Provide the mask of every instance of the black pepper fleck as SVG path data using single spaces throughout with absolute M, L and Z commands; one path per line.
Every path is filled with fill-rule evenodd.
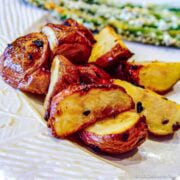
M 124 133 L 122 136 L 122 141 L 126 142 L 127 140 L 128 142 L 129 134 L 128 133 Z
M 162 122 L 163 126 L 164 125 L 169 123 L 169 120 L 168 119 L 164 119 Z
M 43 41 L 39 40 L 35 40 L 31 42 L 34 42 L 32 43 L 36 45 L 36 47 L 43 47 L 44 43 Z
M 138 68 L 138 66 L 137 65 L 134 65 L 130 66 L 130 69 L 133 70 L 137 70 Z
M 101 150 L 99 147 L 91 144 L 90 147 L 96 152 L 100 152 Z
M 144 109 L 141 102 L 137 102 L 137 106 L 136 109 L 137 107 L 137 112 L 140 113 L 144 110 Z
M 165 100 L 167 100 L 169 99 L 165 97 L 161 97 Z
M 175 122 L 177 123 L 173 124 L 172 128 L 174 132 L 175 131 L 176 131 L 180 129 L 180 123 L 179 122 Z
M 33 59 L 33 55 L 32 54 L 28 54 L 28 59 L 31 60 Z
M 83 112 L 83 115 L 87 116 L 92 112 L 89 110 L 87 110 Z
M 67 26 L 71 26 L 70 25 L 68 21 L 64 21 L 63 24 L 63 25 Z
M 12 44 L 7 44 L 7 47 L 12 47 Z

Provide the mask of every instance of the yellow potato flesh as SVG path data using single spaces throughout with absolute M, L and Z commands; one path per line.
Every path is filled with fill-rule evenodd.
M 55 114 L 55 120 L 54 124 L 55 130 L 57 135 L 61 136 L 69 134 L 69 133 L 77 131 L 80 127 L 87 123 L 92 122 L 93 122 L 97 119 L 102 117 L 102 111 L 108 107 L 117 109 L 117 107 L 123 111 L 131 108 L 131 106 L 132 102 L 130 97 L 126 95 L 127 94 L 123 92 L 118 90 L 107 90 L 102 91 L 102 89 L 91 89 L 87 94 L 83 95 L 82 96 L 79 92 L 74 94 L 67 97 L 59 103 L 57 108 L 60 110 L 60 114 Z M 89 111 L 89 115 L 84 115 L 83 113 L 87 111 Z M 119 101 L 116 100 L 119 99 Z
M 180 63 L 169 63 L 151 62 L 153 63 L 146 64 L 142 64 L 143 66 L 140 71 L 139 74 L 139 84 L 145 87 L 158 92 L 161 92 L 169 90 L 180 78 Z
M 122 48 L 127 49 L 127 48 L 121 39 L 119 35 L 115 33 L 115 32 L 112 28 L 108 27 L 105 27 L 100 33 L 95 36 L 96 41 L 97 41 L 94 46 L 92 50 L 91 55 L 89 59 L 89 62 L 95 62 L 98 58 L 102 56 L 108 52 L 114 47 L 118 44 L 122 47 Z
M 114 117 L 104 119 L 104 120 L 99 121 L 92 125 L 87 128 L 86 127 L 86 131 L 91 132 L 98 135 L 104 135 L 115 134 L 119 134 L 124 132 L 129 129 L 130 129 L 139 121 L 140 117 L 136 112 L 127 111 L 120 114 L 113 118 Z
M 133 85 L 125 81 L 118 80 L 114 80 L 114 84 L 118 85 L 124 88 L 127 92 L 133 99 L 136 104 L 138 103 L 136 102 L 141 102 L 144 109 L 141 113 L 141 115 L 143 115 L 146 117 L 146 121 L 148 126 L 148 130 L 154 134 L 157 135 L 166 135 L 174 133 L 173 129 L 173 125 L 180 123 L 180 105 L 179 105 L 174 102 L 165 99 L 161 96 L 149 90 L 140 88 Z M 167 122 L 168 120 L 168 123 L 164 123 Z

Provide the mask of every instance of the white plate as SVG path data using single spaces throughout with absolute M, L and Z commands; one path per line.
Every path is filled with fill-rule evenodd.
M 0 179 L 4 178 L 9 179 L 15 178 L 16 179 L 80 179 L 84 178 L 89 179 L 115 179 L 119 178 L 126 179 L 129 177 L 135 177 L 143 179 L 149 178 L 151 179 L 155 178 L 166 179 L 180 176 L 180 156 L 179 154 L 180 148 L 179 137 L 180 133 L 177 133 L 173 139 L 158 140 L 154 139 L 147 140 L 139 149 L 137 153 L 130 153 L 125 156 L 103 156 L 99 154 L 95 154 L 85 147 L 83 147 L 65 140 L 58 140 L 52 137 L 48 129 L 41 124 L 43 111 L 41 100 L 33 97 L 28 96 L 10 87 L 0 80 L 0 164 Z M 25 32 L 25 30 L 40 18 L 45 15 L 45 12 L 37 9 L 25 6 L 14 0 L 0 0 L 0 52 L 2 52 L 7 43 Z M 135 60 L 152 60 L 157 59 L 165 61 L 180 61 L 180 50 L 171 48 L 158 47 L 127 42 L 129 49 L 136 53 Z M 167 95 L 171 99 L 180 103 L 180 84 L 177 84 L 172 92 Z

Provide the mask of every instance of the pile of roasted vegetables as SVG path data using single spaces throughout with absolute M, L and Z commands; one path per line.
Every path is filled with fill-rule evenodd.
M 96 32 L 102 29 L 104 26 L 109 25 L 113 26 L 122 37 L 123 39 L 131 41 L 135 41 L 143 43 L 159 45 L 168 46 L 172 46 L 180 48 L 180 8 L 167 6 L 168 5 L 154 5 L 152 4 L 140 5 L 129 3 L 123 3 L 123 1 L 107 0 L 23 0 L 26 2 L 49 11 L 56 17 L 62 19 L 72 18 L 83 24 L 87 27 Z
M 96 150 L 112 154 L 118 154 L 126 152 L 136 148 L 144 142 L 149 132 L 155 135 L 162 136 L 172 134 L 180 128 L 180 105 L 177 104 L 160 95 L 171 90 L 173 86 L 180 78 L 180 63 L 148 62 L 139 63 L 127 61 L 133 54 L 111 27 L 105 27 L 95 36 L 85 27 L 74 20 L 69 19 L 60 24 L 54 24 L 50 23 L 42 27 L 41 32 L 30 33 L 17 39 L 13 42 L 9 44 L 0 58 L 0 73 L 4 81 L 13 87 L 21 90 L 27 92 L 46 95 L 44 105 L 45 112 L 44 117 L 47 121 L 48 127 L 52 130 L 52 134 L 58 138 L 67 138 L 75 134 L 86 144 Z

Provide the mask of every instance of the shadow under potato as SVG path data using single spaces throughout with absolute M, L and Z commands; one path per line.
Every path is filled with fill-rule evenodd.
M 161 136 L 155 135 L 149 132 L 148 135 L 148 139 L 153 140 L 151 141 L 156 141 L 161 142 L 171 140 L 173 139 L 174 134 L 167 135 Z
M 89 146 L 87 146 L 87 145 L 83 143 L 83 141 L 79 138 L 78 133 L 75 135 L 69 136 L 68 139 L 69 140 L 82 148 L 84 149 L 82 150 L 85 150 L 91 153 L 98 155 L 103 156 L 103 158 L 108 159 L 108 157 L 114 158 L 118 158 L 118 160 L 122 160 L 133 156 L 138 152 L 138 148 L 136 148 L 132 150 L 125 153 L 117 154 L 111 154 L 106 152 L 100 151 L 102 150 L 98 147 L 93 145 Z

